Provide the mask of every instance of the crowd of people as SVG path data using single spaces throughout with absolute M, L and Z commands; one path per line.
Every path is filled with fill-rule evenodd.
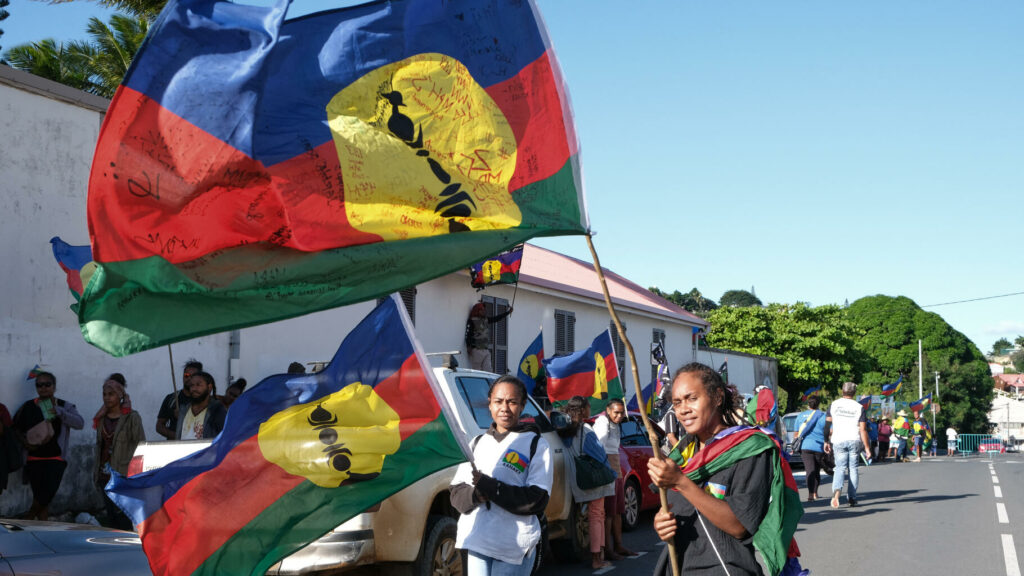
M 34 374 L 35 397 L 23 403 L 12 416 L 6 406 L 0 405 L 0 495 L 5 491 L 10 472 L 22 471 L 22 480 L 29 485 L 32 497 L 30 508 L 20 516 L 25 519 L 46 520 L 50 518 L 49 507 L 61 485 L 68 464 L 70 435 L 73 430 L 82 430 L 86 423 L 74 404 L 57 396 L 57 376 L 46 370 Z M 98 400 L 99 407 L 92 419 L 92 427 L 95 432 L 95 446 L 92 476 L 96 489 L 104 501 L 104 525 L 131 530 L 131 522 L 105 493 L 104 488 L 114 472 L 125 475 L 137 445 L 146 440 L 145 426 L 139 413 L 133 408 L 127 380 L 122 373 L 112 373 L 102 383 Z M 246 381 L 240 378 L 231 383 L 223 395 L 218 395 L 214 377 L 204 370 L 201 361 L 189 360 L 184 366 L 181 390 L 168 394 L 161 404 L 155 423 L 155 431 L 168 440 L 210 439 L 215 437 L 223 428 L 228 409 L 245 389 Z M 289 372 L 305 372 L 301 364 L 294 363 Z

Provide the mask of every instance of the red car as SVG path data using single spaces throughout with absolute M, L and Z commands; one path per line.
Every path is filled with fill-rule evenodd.
M 623 516 L 623 529 L 632 530 L 638 525 L 640 512 L 660 506 L 659 492 L 651 487 L 651 480 L 648 473 L 647 462 L 653 455 L 653 450 L 641 417 L 638 413 L 630 413 L 627 420 L 621 424 L 620 461 L 629 465 L 623 465 L 625 480 L 624 490 L 626 510 Z

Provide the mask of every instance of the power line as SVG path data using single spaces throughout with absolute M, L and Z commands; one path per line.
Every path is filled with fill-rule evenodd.
M 1001 298 L 1020 295 L 1024 295 L 1024 292 L 1012 293 L 999 295 L 976 298 L 964 300 L 941 303 L 921 306 L 921 308 L 942 306 L 956 304 L 972 302 L 984 300 Z

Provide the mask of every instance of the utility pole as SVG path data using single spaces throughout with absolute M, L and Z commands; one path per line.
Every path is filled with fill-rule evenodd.
M 935 399 L 933 403 L 932 409 L 933 417 L 933 442 L 935 442 L 934 437 L 937 433 L 936 428 L 936 419 L 935 406 L 939 404 L 939 379 L 940 375 L 939 371 L 935 371 Z
M 922 342 L 919 338 L 919 398 L 923 397 L 923 377 L 922 346 Z

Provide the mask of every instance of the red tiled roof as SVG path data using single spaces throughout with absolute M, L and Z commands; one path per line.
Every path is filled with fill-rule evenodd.
M 525 244 L 519 279 L 521 283 L 570 293 L 594 299 L 603 303 L 603 292 L 593 264 L 529 244 Z M 613 303 L 625 307 L 671 317 L 690 324 L 707 327 L 708 322 L 612 271 L 602 267 Z
M 1020 374 L 996 374 L 992 376 L 1004 386 L 1011 386 L 1024 387 L 1024 375 Z

